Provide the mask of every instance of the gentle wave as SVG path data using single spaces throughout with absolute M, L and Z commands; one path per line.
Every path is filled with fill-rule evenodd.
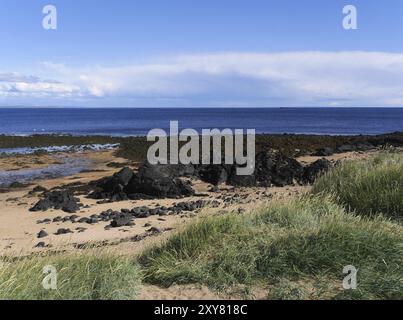
M 24 155 L 32 154 L 40 152 L 52 153 L 65 152 L 77 152 L 92 151 L 113 150 L 119 147 L 119 144 L 86 144 L 88 145 L 66 146 L 60 146 L 38 147 L 32 148 L 28 147 L 16 148 L 6 148 L 0 149 L 0 156 L 20 155 Z

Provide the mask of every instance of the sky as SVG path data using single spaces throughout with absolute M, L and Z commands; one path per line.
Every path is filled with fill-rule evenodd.
M 0 0 L 0 106 L 116 107 L 403 107 L 403 0 L 380 1 L 375 0 L 176 0 Z M 342 25 L 344 5 L 353 5 L 357 8 L 358 30 L 345 30 Z M 42 27 L 43 7 L 50 4 L 57 8 L 57 30 L 47 30 Z

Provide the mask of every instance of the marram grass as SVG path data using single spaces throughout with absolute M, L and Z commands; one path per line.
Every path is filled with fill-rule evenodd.
M 0 263 L 0 299 L 5 300 L 110 300 L 135 299 L 141 283 L 141 273 L 139 267 L 127 258 L 119 257 L 109 254 L 79 253 L 59 255 L 37 256 L 26 258 L 3 258 Z M 45 289 L 42 283 L 47 274 L 43 273 L 45 266 L 53 266 L 57 271 L 56 289 Z
M 403 217 L 403 155 L 398 153 L 386 152 L 369 160 L 363 161 L 351 161 L 343 163 L 327 173 L 314 184 L 312 194 L 327 194 L 333 196 L 336 201 L 347 209 L 361 215 L 370 216 L 382 214 L 385 216 L 401 221 Z
M 203 219 L 170 238 L 167 242 L 144 253 L 139 260 L 145 271 L 145 281 L 164 286 L 169 286 L 173 284 L 202 283 L 219 290 L 226 290 L 241 285 L 250 287 L 259 284 L 267 287 L 267 298 L 297 298 L 306 299 L 339 298 L 386 299 L 401 298 L 403 294 L 402 278 L 403 238 L 402 227 L 379 217 L 373 219 L 351 215 L 327 198 L 308 197 L 286 204 L 274 205 L 252 216 L 224 216 Z M 354 265 L 359 271 L 359 288 L 354 291 L 342 291 L 343 266 Z M 314 288 L 307 288 L 306 278 Z

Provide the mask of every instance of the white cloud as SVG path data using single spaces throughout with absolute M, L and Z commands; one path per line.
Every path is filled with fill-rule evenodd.
M 179 100 L 186 105 L 214 105 L 287 106 L 389 106 L 403 105 L 403 54 L 378 52 L 290 52 L 284 53 L 255 54 L 251 53 L 227 53 L 172 56 L 155 60 L 147 63 L 113 67 L 97 67 L 73 68 L 62 64 L 44 63 L 43 68 L 59 82 L 42 80 L 38 77 L 27 77 L 11 73 L 0 73 L 0 95 L 27 96 L 37 97 L 38 95 L 59 98 L 68 98 L 72 101 L 79 98 L 127 101 L 145 100 L 158 103 L 165 99 L 174 105 Z

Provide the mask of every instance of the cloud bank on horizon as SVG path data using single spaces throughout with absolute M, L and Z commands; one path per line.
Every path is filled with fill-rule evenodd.
M 43 62 L 37 75 L 23 74 L 10 70 L 0 70 L 0 106 L 74 106 L 159 107 L 221 107 L 225 106 L 264 107 L 331 106 L 350 107 L 390 107 L 403 106 L 403 53 L 352 51 L 339 52 L 305 51 L 300 52 L 266 53 L 225 53 L 180 55 L 156 58 L 144 63 L 115 66 L 96 66 L 76 67 L 61 63 Z

